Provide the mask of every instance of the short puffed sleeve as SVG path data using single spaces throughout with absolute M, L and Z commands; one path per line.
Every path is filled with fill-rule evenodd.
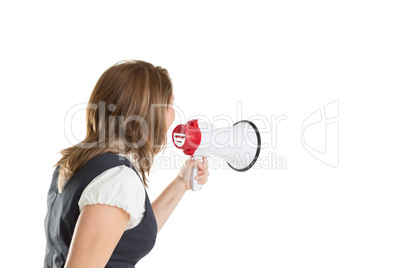
M 109 169 L 99 175 L 88 184 L 82 193 L 78 203 L 80 211 L 82 210 L 84 206 L 94 204 L 101 204 L 119 207 L 126 211 L 130 216 L 129 221 L 126 227 L 126 230 L 133 228 L 141 222 L 145 211 L 145 191 L 144 186 L 140 178 L 134 170 L 124 165 L 120 165 Z

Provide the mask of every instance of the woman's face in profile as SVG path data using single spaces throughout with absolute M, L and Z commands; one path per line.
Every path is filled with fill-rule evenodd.
M 167 128 L 166 129 L 168 130 L 173 122 L 175 118 L 175 111 L 172 106 L 174 99 L 174 97 L 173 94 L 170 100 L 169 105 L 167 109 L 166 116 L 166 124 Z

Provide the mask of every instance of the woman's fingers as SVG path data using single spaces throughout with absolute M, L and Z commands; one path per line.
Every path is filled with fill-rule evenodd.
M 210 173 L 206 170 L 203 171 L 199 170 L 198 173 L 197 177 L 196 175 L 196 180 L 201 184 L 205 184 L 207 182 L 209 174 Z
M 206 157 L 203 157 L 202 160 L 203 161 L 197 160 L 196 166 L 197 164 L 197 167 L 201 170 L 207 170 L 208 168 L 208 162 Z
M 206 177 L 199 177 L 201 178 L 197 179 L 198 184 L 205 184 L 208 180 L 208 178 Z
M 195 166 L 197 166 L 199 170 L 204 170 L 205 168 L 203 162 L 200 161 L 202 160 L 197 160 L 197 165 Z
M 203 157 L 203 164 L 205 169 L 208 169 L 208 161 L 206 157 Z
M 200 169 L 197 171 L 197 175 L 204 175 L 208 176 L 209 174 L 209 173 L 208 169 L 203 168 L 203 169 L 198 168 Z
M 196 180 L 199 181 L 203 181 L 208 179 L 208 176 L 203 176 L 205 175 L 199 176 L 201 175 L 197 176 L 196 175 Z
M 196 178 L 195 178 L 199 184 L 205 184 L 208 180 L 209 173 L 208 170 L 208 161 L 206 157 L 203 157 L 202 162 L 198 160 L 196 161 L 196 165 L 198 168 L 198 170 Z

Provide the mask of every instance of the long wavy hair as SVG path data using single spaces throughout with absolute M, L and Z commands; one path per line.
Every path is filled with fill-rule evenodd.
M 62 157 L 53 167 L 59 167 L 58 190 L 61 193 L 65 184 L 74 173 L 91 159 L 101 154 L 108 152 L 126 155 L 141 174 L 145 185 L 148 189 L 146 173 L 149 175 L 154 156 L 164 148 L 167 142 L 166 131 L 166 113 L 173 91 L 172 83 L 167 70 L 163 68 L 141 60 L 131 60 L 117 63 L 109 68 L 101 75 L 94 88 L 90 97 L 86 112 L 86 126 L 87 131 L 85 139 L 81 142 L 73 146 L 60 151 Z

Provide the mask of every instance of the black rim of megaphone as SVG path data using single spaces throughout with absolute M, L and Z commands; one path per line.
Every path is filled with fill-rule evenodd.
M 246 120 L 241 120 L 234 124 L 233 126 L 237 125 L 239 123 L 247 123 L 251 125 L 254 129 L 256 133 L 257 137 L 257 141 L 258 145 L 257 147 L 257 151 L 253 160 L 248 166 L 242 169 L 240 169 L 234 168 L 228 161 L 227 163 L 232 169 L 239 172 L 243 172 L 246 171 L 252 167 L 255 163 L 259 156 L 260 152 L 261 145 L 261 141 L 260 134 L 257 127 L 256 128 L 255 124 L 250 121 Z

